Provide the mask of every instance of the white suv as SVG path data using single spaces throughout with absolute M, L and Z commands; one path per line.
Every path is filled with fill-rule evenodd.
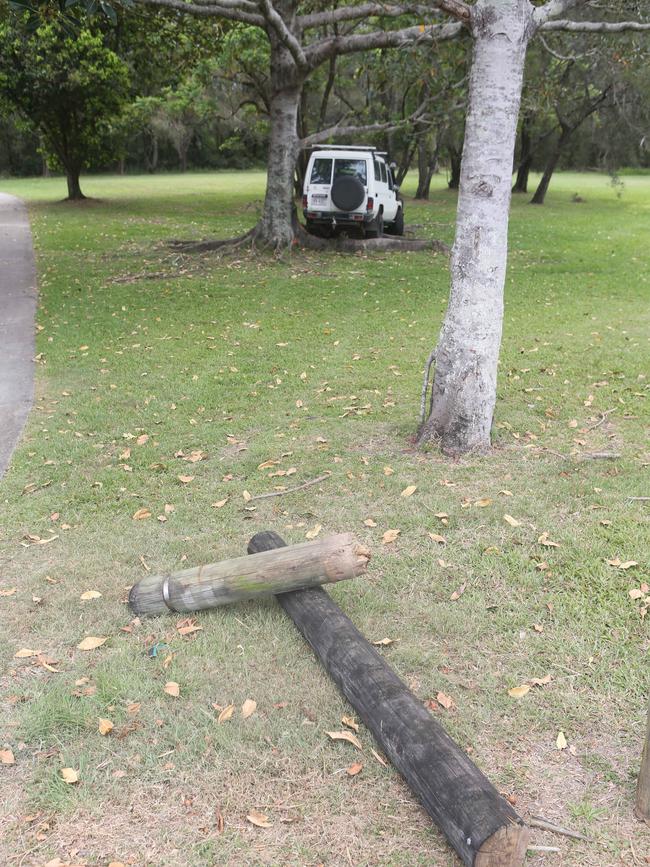
M 387 162 L 386 153 L 369 146 L 329 146 L 315 148 L 311 153 L 306 172 L 302 202 L 307 231 L 315 235 L 329 236 L 335 233 L 337 229 L 355 227 L 361 228 L 366 238 L 379 238 L 385 232 L 396 235 L 404 235 L 403 203 L 399 196 L 399 188 L 394 182 L 391 167 Z

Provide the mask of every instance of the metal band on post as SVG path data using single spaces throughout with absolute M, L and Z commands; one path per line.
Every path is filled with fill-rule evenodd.
M 170 600 L 169 585 L 171 576 L 167 575 L 164 579 L 162 586 L 162 596 L 163 600 L 170 611 L 177 613 L 175 608 L 171 605 Z

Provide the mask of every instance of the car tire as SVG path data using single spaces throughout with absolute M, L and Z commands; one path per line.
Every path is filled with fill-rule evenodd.
M 340 211 L 347 212 L 353 211 L 360 207 L 363 203 L 366 195 L 364 186 L 360 180 L 356 177 L 348 176 L 339 176 L 334 182 L 331 188 L 331 198 L 333 203 Z
M 404 219 L 403 208 L 399 207 L 398 211 L 395 218 L 394 222 L 387 227 L 386 232 L 392 235 L 400 236 L 404 236 Z
M 365 230 L 365 236 L 367 239 L 380 238 L 384 233 L 383 213 L 380 212 L 375 219 L 366 225 Z

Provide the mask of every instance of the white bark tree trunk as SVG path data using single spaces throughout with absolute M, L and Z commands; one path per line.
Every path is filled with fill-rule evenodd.
M 268 153 L 267 186 L 262 216 L 254 237 L 264 244 L 277 249 L 291 246 L 295 236 L 294 175 L 299 144 L 297 123 L 301 95 L 304 81 L 287 50 L 270 32 L 271 57 L 270 135 Z
M 419 431 L 419 443 L 438 441 L 445 453 L 455 454 L 488 448 L 496 398 L 497 365 L 502 332 L 503 300 L 507 254 L 507 239 L 513 158 L 527 44 L 534 31 L 531 4 L 526 0 L 479 0 L 472 10 L 471 28 L 474 40 L 469 103 L 464 142 L 455 239 L 451 259 L 451 293 L 437 348 L 431 415 Z

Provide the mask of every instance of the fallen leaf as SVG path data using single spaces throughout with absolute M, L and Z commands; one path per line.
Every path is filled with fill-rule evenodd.
M 451 697 L 442 692 L 439 692 L 436 697 L 436 699 L 441 706 L 447 710 L 451 710 L 457 706 Z
M 322 529 L 322 525 L 316 524 L 313 528 L 305 533 L 306 538 L 310 540 L 316 538 Z
M 629 591 L 629 595 L 632 600 L 636 600 L 644 597 L 645 595 L 643 591 L 639 588 L 634 588 Z
M 341 719 L 342 724 L 352 729 L 358 733 L 359 729 L 359 725 L 353 717 L 343 716 Z
M 98 731 L 102 736 L 106 736 L 108 734 L 113 730 L 114 726 L 113 722 L 109 719 L 105 718 L 99 718 L 98 723 Z
M 180 693 L 180 687 L 178 683 L 173 681 L 170 681 L 165 684 L 164 688 L 164 692 L 169 695 L 173 697 L 179 697 Z
M 522 685 L 509 689 L 508 692 L 509 695 L 515 698 L 521 698 L 527 694 L 531 690 L 531 686 L 528 684 L 522 684 Z
M 389 476 L 393 474 L 394 474 L 394 472 L 393 468 L 389 466 L 385 466 L 383 470 L 384 474 L 384 475 Z
M 481 508 L 486 507 L 492 504 L 493 500 L 490 498 L 482 498 L 474 501 L 473 505 Z
M 182 474 L 177 477 L 179 481 L 183 484 L 187 484 L 191 483 L 194 479 L 196 477 L 188 475 L 182 475 Z
M 559 543 L 553 541 L 548 538 L 548 531 L 544 531 L 538 538 L 538 544 L 548 547 L 556 547 L 556 548 L 560 547 Z
M 503 489 L 498 492 L 499 494 L 504 496 L 508 496 L 508 497 L 513 495 L 512 492 L 506 489 Z
M 40 651 L 27 648 L 21 648 L 14 654 L 14 658 L 26 658 L 35 657 L 39 655 Z
M 630 568 L 634 567 L 638 565 L 637 561 L 630 560 L 621 563 L 618 568 L 622 570 L 626 570 Z
M 362 745 L 358 738 L 355 735 L 348 731 L 329 731 L 325 733 L 333 740 L 343 740 L 349 742 L 358 749 L 363 750 Z
M 165 514 L 169 514 L 174 513 L 175 509 L 174 505 L 170 504 L 165 504 L 164 509 Z
M 84 651 L 88 651 L 96 649 L 103 645 L 107 641 L 107 637 L 102 637 L 88 636 L 81 641 L 77 646 L 77 649 Z
M 252 498 L 252 495 L 246 490 L 242 491 L 242 496 L 245 502 L 249 502 Z
M 102 595 L 99 591 L 93 590 L 83 592 L 80 596 L 81 601 L 87 601 L 96 599 L 102 597 Z
M 11 765 L 15 763 L 15 759 L 13 751 L 10 749 L 2 749 L 0 752 L 0 763 L 4 765 Z
M 439 544 L 445 545 L 446 543 L 446 538 L 441 535 L 435 533 L 429 532 L 428 535 L 433 541 Z
M 61 777 L 66 784 L 76 784 L 79 780 L 79 776 L 78 771 L 72 768 L 67 767 L 59 770 L 59 773 Z
M 229 497 L 227 497 L 210 505 L 215 508 L 221 508 L 227 504 Z
M 141 520 L 145 519 L 150 518 L 152 513 L 149 509 L 143 507 L 139 509 L 133 514 L 132 519 L 135 520 Z
M 452 601 L 456 601 L 462 596 L 466 589 L 467 585 L 465 582 L 460 587 L 451 594 L 450 599 Z
M 242 705 L 241 710 L 242 718 L 245 719 L 249 718 L 256 711 L 257 705 L 256 701 L 251 699 L 246 699 Z
M 413 495 L 413 493 L 417 490 L 417 486 L 415 485 L 411 485 L 407 487 L 401 492 L 401 497 L 407 498 Z
M 558 750 L 562 750 L 566 749 L 568 745 L 564 732 L 560 730 L 558 733 L 556 741 L 556 746 Z
M 220 713 L 217 720 L 218 723 L 223 723 L 230 720 L 234 714 L 235 708 L 235 704 L 228 704 Z
M 371 752 L 373 756 L 382 766 L 387 767 L 388 767 L 388 763 L 378 752 L 373 749 L 375 748 L 371 748 Z
M 388 646 L 394 643 L 394 640 L 386 637 L 372 642 L 373 645 L 378 646 Z
M 136 440 L 136 444 L 139 445 L 143 445 L 147 443 L 150 437 L 146 434 L 141 434 L 143 435 L 138 436 Z
M 17 593 L 17 589 L 18 588 L 14 587 L 13 588 L 9 588 L 0 590 L 0 597 L 8 597 L 12 596 Z
M 358 775 L 361 771 L 363 769 L 363 765 L 359 762 L 355 762 L 346 769 L 347 775 L 352 777 Z
M 208 456 L 204 451 L 200 450 L 193 450 L 190 454 L 184 457 L 183 459 L 188 462 L 195 463 L 199 461 L 206 460 Z
M 552 675 L 548 674 L 540 678 L 530 678 L 528 682 L 532 685 L 540 686 L 549 684 L 552 680 Z
M 370 528 L 373 528 L 377 526 L 377 524 L 372 518 L 368 518 L 363 521 L 364 525 Z
M 195 620 L 191 618 L 186 618 L 186 619 L 179 621 L 176 626 L 178 633 L 183 636 L 187 636 L 203 629 L 201 625 L 197 624 Z
M 521 522 L 517 520 L 509 514 L 504 514 L 503 518 L 506 523 L 513 527 L 517 527 L 521 526 Z
M 394 529 L 389 529 L 383 534 L 382 541 L 384 545 L 389 544 L 394 542 L 400 534 L 402 530 Z
M 269 820 L 268 816 L 262 813 L 255 810 L 251 810 L 247 815 L 247 820 L 252 824 L 258 827 L 264 828 L 268 828 L 272 827 L 272 823 Z

